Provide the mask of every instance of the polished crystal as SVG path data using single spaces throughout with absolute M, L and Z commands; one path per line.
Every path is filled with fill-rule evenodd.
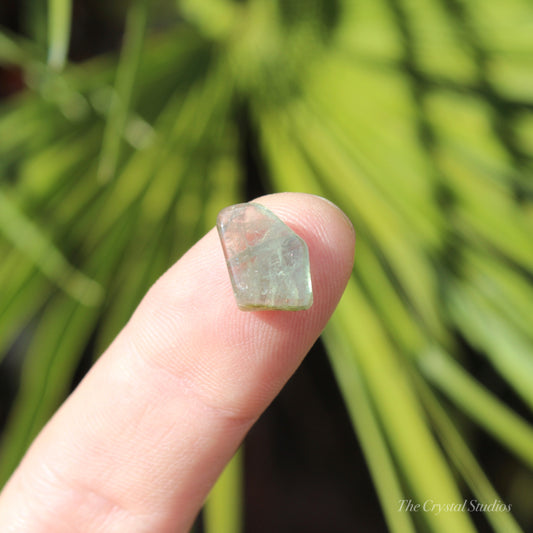
M 242 203 L 224 209 L 218 214 L 217 227 L 221 241 L 238 307 L 243 310 L 277 309 L 284 310 L 300 310 L 309 308 L 313 301 L 308 250 L 306 242 L 269 210 L 260 204 L 252 203 Z

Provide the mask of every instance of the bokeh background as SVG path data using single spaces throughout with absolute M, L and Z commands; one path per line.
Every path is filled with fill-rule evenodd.
M 344 298 L 313 352 L 255 427 L 211 495 L 195 529 L 199 532 L 412 532 L 529 531 L 533 530 L 533 4 L 528 0 L 140 0 L 104 2 L 85 0 L 2 0 L 0 14 L 0 487 L 5 482 L 35 435 L 123 325 L 149 285 L 212 225 L 220 208 L 274 191 L 303 191 L 323 195 L 339 205 L 352 219 L 358 235 L 355 267 Z M 421 503 L 502 502 L 511 512 L 400 513 L 400 499 Z

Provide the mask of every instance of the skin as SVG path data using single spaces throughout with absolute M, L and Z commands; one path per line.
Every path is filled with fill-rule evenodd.
M 341 297 L 352 269 L 355 237 L 351 223 L 339 209 L 326 200 L 307 194 L 283 193 L 255 199 L 274 212 L 308 243 L 315 303 L 308 311 L 271 311 L 243 312 L 237 308 L 216 230 L 211 230 L 154 284 L 120 334 L 38 436 L 0 496 L 0 531 L 41 533 L 112 532 L 146 533 L 188 532 L 209 491 L 250 428 L 294 372 L 323 329 Z

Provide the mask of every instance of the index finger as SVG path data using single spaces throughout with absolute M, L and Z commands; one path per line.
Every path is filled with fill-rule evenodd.
M 338 208 L 321 198 L 309 195 L 284 193 L 259 199 L 308 243 L 315 304 L 308 310 L 293 312 L 275 311 L 241 312 L 236 305 L 218 237 L 213 229 L 155 283 L 121 333 L 39 436 L 0 497 L 0 525 L 4 531 L 18 523 L 21 527 L 15 531 L 151 531 L 187 531 L 209 490 L 246 433 L 295 370 L 324 327 L 339 300 L 350 274 L 353 260 L 354 234 L 350 223 Z

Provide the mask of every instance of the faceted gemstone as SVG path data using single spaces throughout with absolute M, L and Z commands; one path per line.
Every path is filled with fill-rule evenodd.
M 262 205 L 254 203 L 242 203 L 224 209 L 218 214 L 217 225 L 231 280 L 238 307 L 242 310 L 278 309 L 285 310 L 299 310 L 309 308 L 313 302 L 308 249 L 306 243 L 274 214 Z

